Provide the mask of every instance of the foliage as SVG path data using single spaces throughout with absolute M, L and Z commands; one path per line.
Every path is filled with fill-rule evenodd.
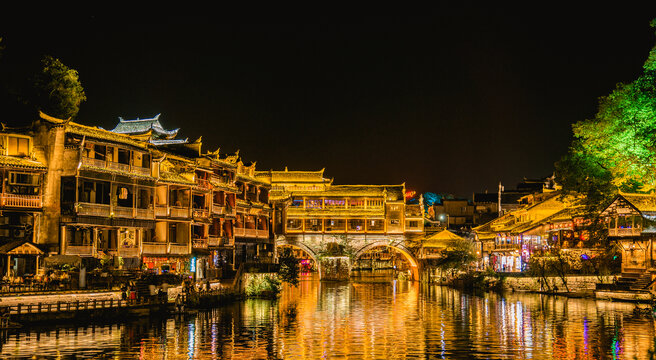
M 476 258 L 472 244 L 470 241 L 462 239 L 456 241 L 448 248 L 444 251 L 444 256 L 439 259 L 436 265 L 441 271 L 449 271 L 456 272 L 454 271 L 467 268 Z
M 276 296 L 281 290 L 281 282 L 279 278 L 275 276 L 268 274 L 259 274 L 255 275 L 249 276 L 246 284 L 245 290 L 247 297 L 261 297 Z
M 45 56 L 42 60 L 42 70 L 34 77 L 34 92 L 31 101 L 36 108 L 48 114 L 62 119 L 75 118 L 79 110 L 80 104 L 86 100 L 86 95 L 79 79 L 78 73 L 75 69 L 70 69 L 59 60 L 51 56 Z
M 326 257 L 341 256 L 347 256 L 352 259 L 355 258 L 356 250 L 352 243 L 351 239 L 346 235 L 334 235 L 334 241 L 330 242 L 322 243 L 320 248 L 317 253 L 319 259 Z
M 290 248 L 282 248 L 278 255 L 278 261 L 280 266 L 278 275 L 280 279 L 284 282 L 291 284 L 289 285 L 297 286 L 299 282 L 299 260 L 294 256 L 293 252 Z
M 552 276 L 558 276 L 561 280 L 567 292 L 570 292 L 567 282 L 567 278 L 566 276 L 575 270 L 580 270 L 582 267 L 581 259 L 571 252 L 566 250 L 554 249 L 554 250 L 542 253 L 536 253 L 531 256 L 529 260 L 529 274 L 540 277 L 548 290 L 552 290 L 547 281 L 547 277 Z
M 578 122 L 573 125 L 574 140 L 567 155 L 556 164 L 557 177 L 563 186 L 564 190 L 586 195 L 588 205 L 603 203 L 619 190 L 630 192 L 645 192 L 656 190 L 656 123 L 656 47 L 653 47 L 643 67 L 643 73 L 633 82 L 626 84 L 620 83 L 611 94 L 600 98 L 597 113 L 594 118 Z

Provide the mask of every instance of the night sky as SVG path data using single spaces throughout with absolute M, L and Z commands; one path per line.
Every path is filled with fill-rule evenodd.
M 554 163 L 565 153 L 571 138 L 571 123 L 594 116 L 598 97 L 606 95 L 619 83 L 635 80 L 656 38 L 648 23 L 656 16 L 655 9 L 614 7 L 603 10 L 540 9 L 483 9 L 468 7 L 424 13 L 420 16 L 376 17 L 305 17 L 303 21 L 290 17 L 235 17 L 225 14 L 212 18 L 179 18 L 156 16 L 84 16 L 54 25 L 45 17 L 1 22 L 0 31 L 5 47 L 0 66 L 19 69 L 49 53 L 78 71 L 88 99 L 82 106 L 76 122 L 112 129 L 120 116 L 127 119 L 152 117 L 158 113 L 165 128 L 181 128 L 181 136 L 193 140 L 202 135 L 205 149 L 231 153 L 240 148 L 244 161 L 257 161 L 257 169 L 321 170 L 337 184 L 394 184 L 405 182 L 408 189 L 469 196 L 474 192 L 495 191 L 499 180 L 509 189 L 524 177 L 535 178 L 551 175 Z

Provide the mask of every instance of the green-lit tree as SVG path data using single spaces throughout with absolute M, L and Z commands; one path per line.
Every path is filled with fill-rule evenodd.
M 584 206 L 581 214 L 586 219 L 588 240 L 596 244 L 604 245 L 606 241 L 603 225 L 597 215 L 619 191 L 632 192 L 648 192 L 656 190 L 656 45 L 651 51 L 644 65 L 642 74 L 631 83 L 620 83 L 611 94 L 600 98 L 597 113 L 594 118 L 578 122 L 573 125 L 574 139 L 567 154 L 556 165 L 556 176 L 566 195 L 583 195 L 580 200 Z M 656 28 L 656 19 L 650 24 Z
M 49 115 L 64 119 L 75 118 L 79 111 L 80 104 L 86 100 L 86 95 L 79 79 L 78 73 L 75 69 L 70 69 L 59 60 L 51 56 L 45 56 L 42 60 L 42 69 L 34 76 L 33 93 L 28 100 L 33 106 Z

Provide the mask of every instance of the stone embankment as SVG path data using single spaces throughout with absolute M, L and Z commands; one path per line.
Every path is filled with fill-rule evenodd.
M 546 283 L 541 277 L 520 277 L 510 276 L 503 278 L 501 288 L 505 290 L 517 291 L 542 292 L 567 293 L 568 287 L 570 293 L 579 294 L 585 294 L 593 296 L 597 283 L 613 284 L 614 276 L 592 276 L 566 276 L 567 287 L 565 285 L 560 277 L 546 277 Z M 486 277 L 486 280 L 491 282 L 500 281 L 492 277 Z

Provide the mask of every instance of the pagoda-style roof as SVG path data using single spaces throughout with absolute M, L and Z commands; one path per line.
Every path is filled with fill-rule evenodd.
M 179 129 L 169 130 L 165 130 L 159 121 L 160 114 L 157 114 L 155 117 L 147 119 L 124 120 L 123 118 L 119 117 L 119 122 L 113 130 L 110 131 L 121 134 L 137 135 L 142 134 L 151 133 L 151 140 L 162 140 L 160 139 L 168 140 L 173 139 L 178 133 Z
M 404 201 L 404 190 L 405 184 L 399 185 L 333 185 L 322 191 L 292 191 L 293 196 L 330 197 L 383 197 L 390 201 Z
M 439 248 L 446 249 L 454 245 L 458 241 L 464 240 L 463 238 L 445 229 L 438 233 L 432 235 L 422 241 L 422 247 L 429 248 Z
M 332 183 L 332 179 L 327 179 L 323 176 L 325 168 L 317 171 L 289 171 L 286 166 L 284 171 L 276 171 L 272 170 L 266 171 L 256 171 L 255 176 L 259 178 L 267 178 L 272 183 Z
M 45 170 L 48 168 L 41 163 L 37 161 L 29 159 L 30 158 L 9 156 L 0 155 L 0 166 L 3 167 L 13 168 L 20 169 L 41 170 Z
M 44 251 L 40 249 L 37 245 L 28 240 L 17 240 L 5 244 L 0 247 L 0 254 L 15 255 L 43 255 Z

